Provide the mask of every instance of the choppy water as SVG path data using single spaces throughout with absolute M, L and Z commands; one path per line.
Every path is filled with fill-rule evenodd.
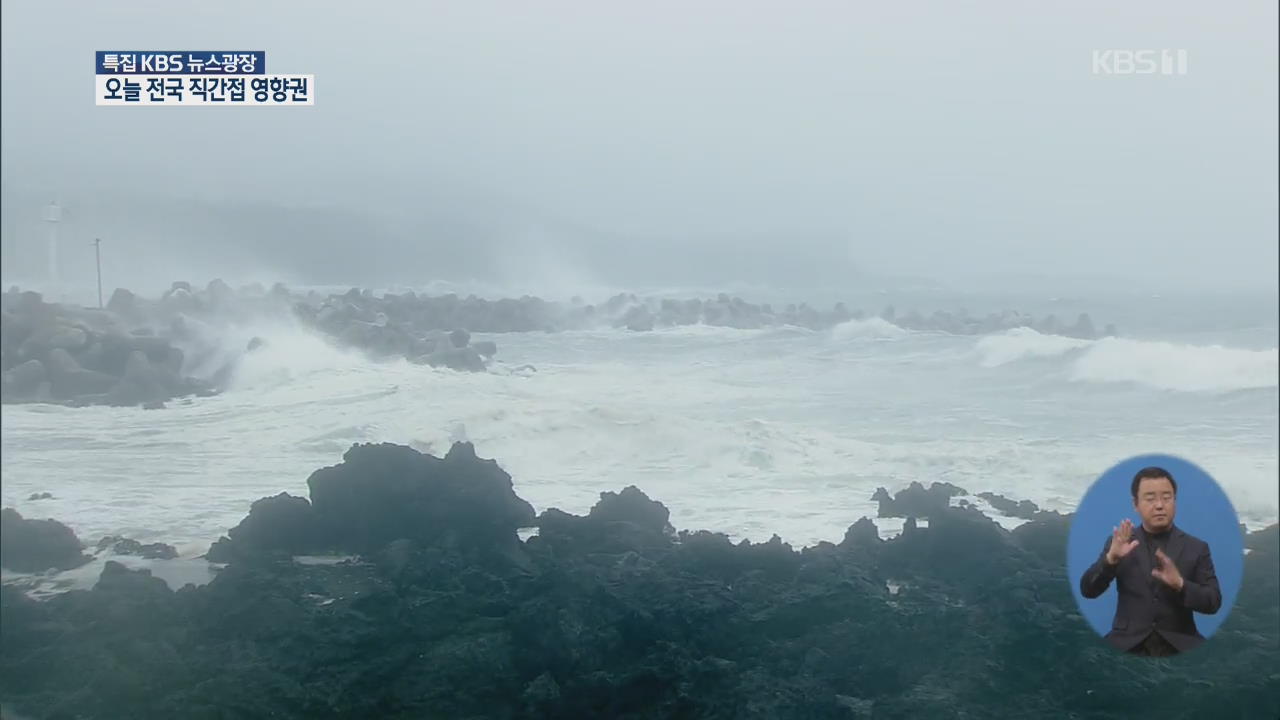
M 443 453 L 453 439 L 471 439 L 481 456 L 495 458 L 514 478 L 517 492 L 535 505 L 584 513 L 604 491 L 634 484 L 669 506 L 676 527 L 714 529 L 762 541 L 774 533 L 797 545 L 840 539 L 850 522 L 876 511 L 869 499 L 877 485 L 898 489 L 911 481 L 947 480 L 975 492 L 990 490 L 1068 511 L 1096 477 L 1119 458 L 1161 451 L 1186 456 L 1216 476 L 1249 526 L 1276 522 L 1278 367 L 1274 324 L 1135 328 L 1123 338 L 1083 341 L 1020 330 L 978 338 L 906 332 L 877 319 L 815 333 L 799 328 L 747 331 L 694 327 L 642 333 L 607 331 L 497 335 L 502 363 L 490 374 L 460 374 L 397 362 L 377 365 L 292 327 L 244 328 L 269 339 L 268 348 L 248 358 L 231 392 L 162 410 L 4 406 L 2 503 L 33 517 L 59 517 L 89 542 L 107 533 L 172 543 L 186 556 L 196 555 L 243 517 L 253 499 L 283 491 L 305 495 L 309 472 L 332 463 L 354 442 L 389 441 Z M 32 492 L 52 492 L 54 500 L 26 501 Z M 528 362 L 537 372 L 510 372 Z

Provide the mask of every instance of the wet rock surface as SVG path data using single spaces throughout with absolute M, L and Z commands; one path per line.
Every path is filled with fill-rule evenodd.
M 65 570 L 85 564 L 91 559 L 82 552 L 83 545 L 70 528 L 54 519 L 25 519 L 13 508 L 4 508 L 0 513 L 0 567 L 19 572 L 41 572 L 52 569 Z
M 519 323 L 496 320 L 487 324 L 478 319 L 488 315 L 475 309 L 477 302 L 487 308 L 489 303 L 470 298 L 463 304 L 454 296 L 439 298 L 421 298 L 411 292 L 402 295 L 388 294 L 377 298 L 370 292 L 354 288 L 344 294 L 321 299 L 313 295 L 295 301 L 294 312 L 304 324 L 327 336 L 340 346 L 359 349 L 376 359 L 404 358 L 416 364 L 469 372 L 485 371 L 488 360 L 498 352 L 493 340 L 478 341 L 473 345 L 469 328 L 493 332 L 503 332 L 521 330 Z
M 977 496 L 989 502 L 992 506 L 1005 515 L 1030 520 L 1039 516 L 1042 511 L 1036 504 L 1028 500 L 1015 501 L 997 493 L 987 492 L 980 492 Z
M 930 518 L 946 512 L 950 505 L 952 497 L 969 494 L 965 490 L 949 483 L 941 482 L 931 483 L 928 488 L 914 480 L 908 487 L 891 496 L 884 487 L 877 488 L 871 499 L 878 503 L 878 517 Z
M 179 279 L 156 300 L 143 298 L 124 288 L 116 289 L 103 309 L 45 303 L 39 294 L 12 289 L 0 296 L 3 307 L 2 401 L 156 407 L 178 397 L 211 394 L 226 387 L 240 358 L 268 346 L 270 340 L 256 336 L 237 339 L 240 351 L 228 354 L 224 348 L 242 326 L 265 319 L 302 324 L 342 347 L 359 349 L 375 359 L 406 359 L 412 363 L 466 372 L 488 370 L 500 350 L 495 339 L 473 337 L 473 333 L 548 332 L 612 327 L 637 332 L 691 325 L 746 329 L 792 326 L 824 331 L 846 322 L 877 317 L 906 330 L 960 334 L 982 334 L 1023 327 L 1079 338 L 1099 338 L 1087 313 L 1068 324 L 1051 315 L 1041 319 L 1011 310 L 977 316 L 938 310 L 927 316 L 913 310 L 901 315 L 890 305 L 877 315 L 849 309 L 842 303 L 823 311 L 803 303 L 776 308 L 720 293 L 716 298 L 679 300 L 619 294 L 596 306 L 579 301 L 559 303 L 528 296 L 493 300 L 454 295 L 382 294 L 355 288 L 341 294 L 298 293 L 278 283 L 268 290 L 254 284 L 235 290 L 219 279 L 200 289 Z M 1115 335 L 1114 325 L 1107 325 L 1101 336 Z M 196 376 L 183 374 L 194 367 L 202 371 Z
M 535 517 L 498 465 L 460 443 L 441 459 L 395 445 L 355 445 L 340 464 L 312 473 L 308 498 L 281 495 L 256 502 L 247 517 L 209 552 L 227 564 L 209 585 L 172 591 L 151 574 L 108 562 L 96 587 L 36 602 L 9 584 L 0 589 L 0 703 L 32 718 L 207 717 L 337 718 L 342 717 L 695 717 L 704 718 L 1132 717 L 1135 706 L 1155 716 L 1273 717 L 1280 713 L 1280 628 L 1277 527 L 1248 535 L 1245 579 L 1236 606 L 1218 634 L 1197 652 L 1169 661 L 1119 656 L 1096 637 L 1076 610 L 1062 558 L 1067 516 L 1042 516 L 1009 533 L 974 509 L 928 506 L 930 523 L 883 542 L 865 517 L 852 525 L 842 542 L 797 550 L 776 537 L 765 543 L 734 542 L 721 533 L 673 531 L 666 508 L 633 487 L 605 494 L 585 517 L 548 509 Z M 521 543 L 516 530 L 532 523 L 540 533 Z M 299 562 L 308 554 L 329 555 L 332 562 Z
M 411 293 L 378 295 L 354 287 L 344 294 L 322 298 L 312 295 L 298 300 L 295 307 L 300 318 L 348 344 L 381 354 L 419 357 L 414 343 L 434 333 L 467 333 L 548 332 L 606 327 L 623 328 L 637 332 L 692 325 L 747 329 L 794 326 L 821 331 L 852 320 L 865 320 L 876 317 L 908 330 L 973 335 L 1026 327 L 1042 332 L 1086 339 L 1118 334 L 1113 324 L 1098 334 L 1089 315 L 1082 312 L 1073 323 L 1062 322 L 1054 314 L 1038 319 L 1030 314 L 1009 310 L 974 317 L 964 310 L 954 312 L 939 310 L 926 316 L 914 310 L 901 315 L 890 305 L 877 314 L 848 309 L 842 302 L 825 311 L 802 303 L 775 308 L 769 304 L 755 304 L 722 293 L 715 298 L 684 299 L 641 297 L 631 293 L 618 294 L 599 304 L 587 304 L 579 300 L 566 304 L 529 296 L 491 300 L 470 296 L 462 298 L 454 294 L 430 296 Z
M 216 377 L 202 378 L 186 374 L 186 368 L 200 365 L 215 348 L 217 338 L 205 338 L 207 345 L 201 345 L 190 329 L 200 322 L 187 315 L 214 312 L 207 293 L 193 294 L 179 283 L 158 302 L 147 301 L 122 288 L 115 291 L 105 309 L 48 303 L 37 293 L 11 290 L 0 296 L 3 350 L 0 365 L 0 399 L 6 403 L 53 403 L 74 406 L 98 405 L 159 407 L 176 398 L 212 395 L 222 388 Z
M 173 546 L 163 543 L 154 543 L 144 544 L 134 539 L 116 536 L 106 536 L 98 543 L 97 548 L 99 552 L 108 551 L 116 555 L 128 555 L 140 557 L 146 559 L 173 559 L 179 555 Z

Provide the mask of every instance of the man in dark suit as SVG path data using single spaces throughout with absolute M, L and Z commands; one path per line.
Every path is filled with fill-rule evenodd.
M 1081 577 L 1080 588 L 1084 597 L 1092 599 L 1101 595 L 1114 579 L 1117 584 L 1117 606 L 1112 628 L 1105 638 L 1119 650 L 1147 656 L 1167 656 L 1190 650 L 1205 641 L 1196 628 L 1193 611 L 1213 615 L 1221 607 L 1221 593 L 1207 543 L 1174 526 L 1177 483 L 1163 468 L 1147 467 L 1136 473 L 1131 486 L 1134 507 L 1143 521 L 1138 528 L 1126 517 L 1107 539 L 1100 557 Z

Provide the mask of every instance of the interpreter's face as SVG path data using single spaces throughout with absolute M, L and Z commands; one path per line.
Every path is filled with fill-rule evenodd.
M 1134 503 L 1145 527 L 1150 530 L 1158 532 L 1164 531 L 1172 525 L 1176 509 L 1176 498 L 1173 486 L 1168 478 L 1144 478 L 1140 483 Z

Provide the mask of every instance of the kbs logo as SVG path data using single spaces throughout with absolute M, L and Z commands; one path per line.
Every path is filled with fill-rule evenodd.
M 1147 75 L 1151 74 L 1174 75 L 1185 75 L 1187 71 L 1187 49 L 1135 50 L 1109 49 L 1109 50 L 1092 50 L 1092 72 L 1096 75 Z
M 156 54 L 147 54 L 142 56 L 142 61 L 140 67 L 142 72 L 151 73 L 157 72 L 161 73 L 174 72 L 181 73 L 184 69 L 184 60 L 181 54 L 175 53 L 170 55 Z

